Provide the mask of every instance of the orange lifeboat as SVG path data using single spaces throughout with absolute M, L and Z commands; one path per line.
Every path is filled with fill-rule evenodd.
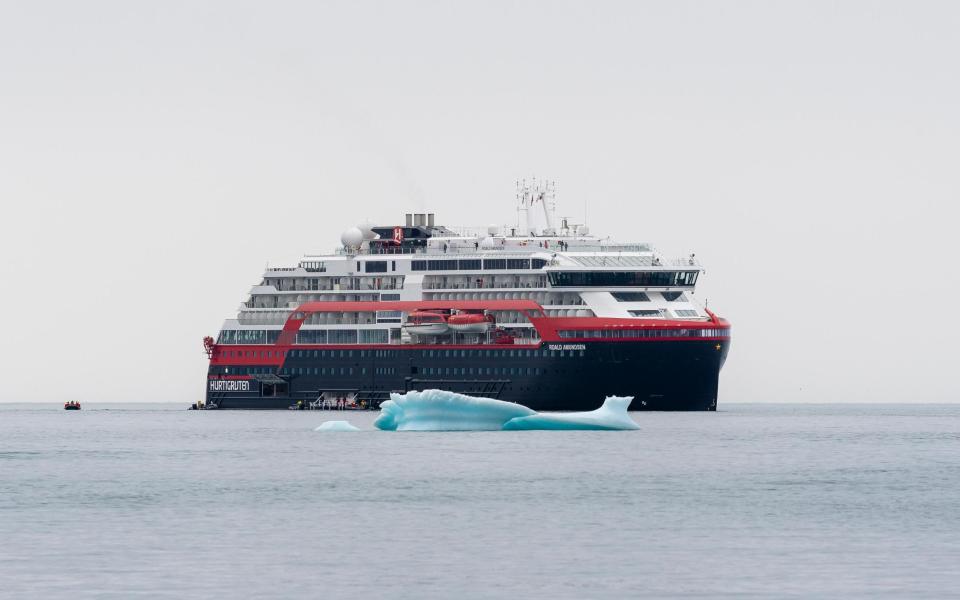
M 441 335 L 448 332 L 447 315 L 443 313 L 424 311 L 414 311 L 409 314 L 407 319 L 403 326 L 404 330 L 412 334 L 419 335 Z
M 491 329 L 495 323 L 494 315 L 475 312 L 462 312 L 450 316 L 447 320 L 450 329 L 463 333 L 484 333 Z

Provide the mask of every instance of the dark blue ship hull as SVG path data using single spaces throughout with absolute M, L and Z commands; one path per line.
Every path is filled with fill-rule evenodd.
M 210 366 L 206 396 L 207 406 L 229 409 L 286 409 L 299 403 L 305 406 L 323 394 L 353 396 L 366 407 L 374 408 L 391 393 L 435 388 L 518 403 L 538 411 L 592 410 L 600 406 L 607 395 L 634 396 L 630 410 L 689 411 L 716 410 L 719 374 L 731 344 L 729 338 L 722 340 L 698 339 L 665 341 L 544 343 L 539 346 L 453 347 L 416 345 L 293 347 L 286 352 L 282 367 L 219 364 Z

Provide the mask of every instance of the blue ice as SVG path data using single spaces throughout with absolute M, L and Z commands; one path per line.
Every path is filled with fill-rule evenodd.
M 373 425 L 382 430 L 409 431 L 466 431 L 501 430 L 504 424 L 514 418 L 535 415 L 534 411 L 522 405 L 486 398 L 472 397 L 452 392 L 433 390 L 413 391 L 403 394 L 391 393 L 391 399 L 381 404 L 381 412 Z
M 476 397 L 440 390 L 426 390 L 390 395 L 392 399 L 381 404 L 381 412 L 373 424 L 380 430 L 410 431 L 480 431 L 503 430 L 632 430 L 640 428 L 629 416 L 628 410 L 632 397 L 608 397 L 600 408 L 587 412 L 542 414 L 518 404 L 486 398 Z
M 635 430 L 640 428 L 637 424 L 628 414 L 628 409 L 633 397 L 608 396 L 602 406 L 594 411 L 582 412 L 542 414 L 538 413 L 528 416 L 514 418 L 504 424 L 503 430 Z
M 359 428 L 344 420 L 332 420 L 323 422 L 320 426 L 316 427 L 313 431 L 333 431 L 337 432 L 360 431 Z

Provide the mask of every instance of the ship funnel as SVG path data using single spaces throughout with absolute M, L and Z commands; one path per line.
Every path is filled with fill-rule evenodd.
M 427 216 L 427 225 L 432 228 L 435 226 L 435 213 L 428 213 Z
M 405 213 L 405 223 L 407 227 L 412 227 L 413 225 L 413 214 L 409 213 Z
M 426 225 L 426 214 L 422 213 L 415 213 L 414 216 L 414 225 L 417 226 L 421 226 L 421 227 Z

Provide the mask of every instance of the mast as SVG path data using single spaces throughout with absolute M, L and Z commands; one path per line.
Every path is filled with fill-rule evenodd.
M 534 179 L 528 184 L 526 179 L 517 182 L 517 189 L 516 196 L 518 204 L 518 232 L 522 235 L 536 235 L 541 234 L 554 235 L 556 231 L 554 214 L 555 210 L 555 182 L 549 181 L 541 181 Z M 541 229 L 535 225 L 537 209 L 542 212 L 544 225 Z

